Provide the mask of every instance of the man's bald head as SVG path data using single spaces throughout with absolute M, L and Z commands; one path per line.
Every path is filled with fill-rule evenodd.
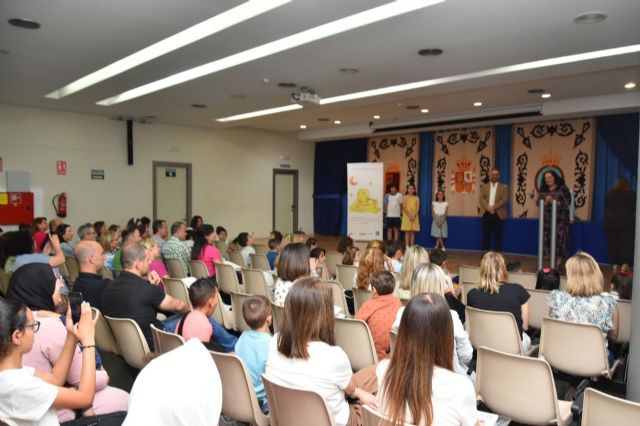
M 74 250 L 74 254 L 79 264 L 80 270 L 82 272 L 95 273 L 104 266 L 104 251 L 101 245 L 95 241 L 87 240 L 81 240 L 76 246 Z

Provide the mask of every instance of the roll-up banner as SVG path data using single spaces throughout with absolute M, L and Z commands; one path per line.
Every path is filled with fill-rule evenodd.
M 362 240 L 383 239 L 383 183 L 384 163 L 348 163 L 347 168 L 348 215 L 347 224 L 348 234 L 355 240 Z

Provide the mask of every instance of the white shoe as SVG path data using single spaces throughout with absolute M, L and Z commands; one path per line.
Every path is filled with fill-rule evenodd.
M 443 245 L 441 249 L 443 252 L 446 252 L 446 249 Z

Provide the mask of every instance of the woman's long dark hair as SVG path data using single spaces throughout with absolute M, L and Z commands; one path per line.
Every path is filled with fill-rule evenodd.
M 207 245 L 209 245 L 207 238 L 210 234 L 216 232 L 213 226 L 209 224 L 203 224 L 194 231 L 194 238 L 193 236 L 194 244 L 191 253 L 191 260 L 198 260 Z
M 561 188 L 561 187 L 565 186 L 565 182 L 563 178 L 556 173 L 556 172 L 552 170 L 547 170 L 543 175 L 542 184 L 541 182 L 540 191 L 541 193 L 545 193 L 550 191 L 549 187 L 544 180 L 544 175 L 548 174 L 546 173 L 551 173 L 554 177 L 554 178 L 557 188 Z
M 22 329 L 26 323 L 26 306 L 21 302 L 16 300 L 0 298 L 0 359 L 3 359 L 10 351 L 13 344 L 11 337 L 14 331 Z

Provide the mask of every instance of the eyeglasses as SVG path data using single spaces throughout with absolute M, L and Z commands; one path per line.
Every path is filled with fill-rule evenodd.
M 27 328 L 33 328 L 34 333 L 37 333 L 40 327 L 40 321 L 36 321 L 33 323 L 24 325 L 24 326 L 20 327 L 24 329 Z

